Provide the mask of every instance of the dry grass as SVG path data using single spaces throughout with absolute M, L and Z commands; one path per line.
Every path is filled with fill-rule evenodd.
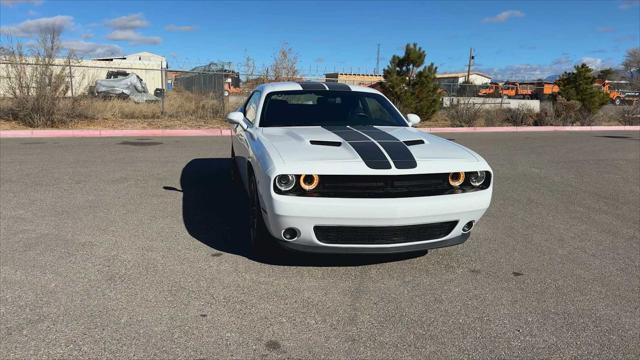
M 231 105 L 223 110 L 220 100 L 202 95 L 197 95 L 186 92 L 173 91 L 166 95 L 163 115 L 160 102 L 138 104 L 128 100 L 105 100 L 91 97 L 63 98 L 59 99 L 55 115 L 58 120 L 54 122 L 54 128 L 86 128 L 90 129 L 99 128 L 137 129 L 154 128 L 217 128 L 227 126 L 223 119 L 225 111 L 231 111 Z M 22 112 L 15 108 L 17 104 L 11 99 L 1 99 L 0 104 L 0 129 L 28 128 L 29 122 L 20 121 Z

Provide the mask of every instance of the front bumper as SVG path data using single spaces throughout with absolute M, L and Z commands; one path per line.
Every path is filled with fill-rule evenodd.
M 271 192 L 267 199 L 262 199 L 265 222 L 271 234 L 284 247 L 300 251 L 334 253 L 392 253 L 416 251 L 460 244 L 467 240 L 469 234 L 462 231 L 463 226 L 470 221 L 478 222 L 490 204 L 492 192 L 491 186 L 489 189 L 468 193 L 425 197 L 401 198 L 354 199 L 338 198 L 314 198 L 279 195 Z M 365 226 L 369 227 L 414 225 L 438 223 L 455 221 L 459 222 L 448 235 L 435 239 L 403 243 L 381 244 L 329 244 L 318 241 L 314 231 L 314 226 Z M 287 228 L 295 228 L 299 233 L 299 237 L 292 241 L 283 240 L 282 231 Z
M 464 233 L 456 237 L 431 242 L 411 244 L 403 246 L 385 247 L 371 247 L 367 246 L 349 247 L 342 247 L 338 248 L 330 246 L 312 246 L 300 244 L 293 242 L 281 240 L 277 240 L 277 243 L 284 248 L 296 251 L 318 253 L 333 253 L 356 254 L 388 254 L 397 253 L 414 252 L 437 248 L 452 246 L 462 244 L 470 237 L 470 233 Z

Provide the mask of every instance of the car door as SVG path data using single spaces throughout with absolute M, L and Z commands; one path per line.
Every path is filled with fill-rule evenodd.
M 249 139 L 250 133 L 253 129 L 257 116 L 257 112 L 261 95 L 261 91 L 254 91 L 249 97 L 242 109 L 244 115 L 244 119 L 247 126 L 246 130 L 241 126 L 235 126 L 235 133 L 233 139 L 233 146 L 237 168 L 241 174 L 241 178 L 246 180 L 247 162 L 251 152 L 250 148 Z

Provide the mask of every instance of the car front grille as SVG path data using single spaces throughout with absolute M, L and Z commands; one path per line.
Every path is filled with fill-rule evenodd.
M 447 222 L 402 226 L 314 226 L 314 232 L 318 241 L 327 244 L 340 244 L 367 245 L 408 243 L 422 241 L 439 239 L 444 237 L 451 233 L 459 221 L 449 221 Z
M 393 175 L 320 175 L 320 182 L 316 189 L 309 191 L 304 191 L 297 186 L 284 194 L 292 196 L 350 198 L 400 198 L 434 196 L 476 191 L 488 188 L 491 181 L 491 174 L 487 171 L 487 180 L 479 187 L 473 187 L 466 181 L 458 188 L 452 187 L 448 181 L 449 173 L 427 174 Z M 274 190 L 277 194 L 282 192 L 274 184 Z

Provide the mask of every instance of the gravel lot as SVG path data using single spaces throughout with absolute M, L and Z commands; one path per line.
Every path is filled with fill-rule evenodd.
M 435 250 L 425 255 L 395 256 L 300 256 L 256 260 L 246 254 L 245 195 L 228 181 L 229 138 L 1 139 L 0 144 L 0 358 L 369 358 L 640 358 L 640 136 L 639 132 L 559 133 L 442 134 L 479 152 L 492 164 L 495 174 L 494 202 L 465 245 Z

